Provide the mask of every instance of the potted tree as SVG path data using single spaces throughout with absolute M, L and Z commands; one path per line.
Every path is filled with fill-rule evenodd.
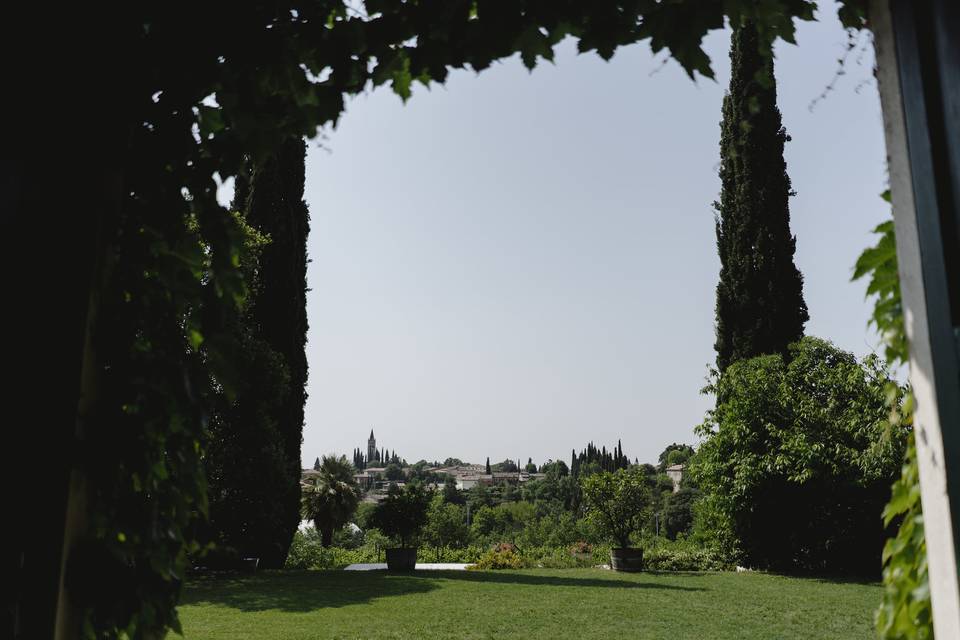
M 644 475 L 638 467 L 590 475 L 582 480 L 583 498 L 588 519 L 618 546 L 610 550 L 611 569 L 618 571 L 638 571 L 642 569 L 643 549 L 630 547 L 631 534 L 639 531 L 646 519 L 650 503 L 650 488 Z
M 397 546 L 386 549 L 387 566 L 389 571 L 411 571 L 415 569 L 417 553 L 417 544 L 420 533 L 426 522 L 430 496 L 419 483 L 409 483 L 402 489 L 392 483 L 386 497 L 376 508 L 372 517 L 372 523 L 392 540 Z

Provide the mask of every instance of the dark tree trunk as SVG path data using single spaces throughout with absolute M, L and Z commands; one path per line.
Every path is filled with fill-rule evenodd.
M 97 373 L 84 365 L 90 355 L 89 333 L 96 310 L 107 237 L 111 237 L 121 196 L 123 140 L 122 117 L 114 97 L 124 84 L 116 81 L 121 60 L 102 57 L 90 41 L 111 47 L 106 20 L 88 7 L 82 9 L 88 24 L 60 11 L 56 23 L 71 26 L 62 33 L 41 7 L 24 2 L 8 6 L 4 21 L 2 64 L 8 98 L 0 129 L 5 148 L 0 157 L 0 235 L 4 240 L 2 265 L 4 301 L 3 326 L 6 339 L 4 389 L 5 440 L 1 479 L 7 491 L 6 541 L 0 550 L 0 573 L 9 584 L 0 609 L 0 637 L 45 638 L 69 636 L 75 624 L 63 585 L 65 562 L 82 526 L 82 482 L 77 475 L 82 455 L 78 410 L 83 394 L 96 388 Z M 60 55 L 67 49 L 80 74 L 62 74 L 52 83 L 48 70 L 62 66 Z M 45 43 L 24 51 L 19 42 Z M 70 125 L 63 125 L 63 109 L 68 109 Z

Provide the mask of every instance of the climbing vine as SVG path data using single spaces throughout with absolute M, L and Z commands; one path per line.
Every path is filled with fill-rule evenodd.
M 876 613 L 876 626 L 881 637 L 890 640 L 925 640 L 933 637 L 931 605 L 919 477 L 914 436 L 911 432 L 900 477 L 893 483 L 891 497 L 882 515 L 885 526 L 897 524 L 895 535 L 887 540 L 882 554 L 884 591 L 882 604 Z M 894 225 L 891 219 L 877 226 L 873 232 L 879 236 L 876 244 L 863 252 L 856 263 L 853 279 L 869 278 L 867 295 L 875 298 L 871 321 L 883 337 L 887 362 L 892 365 L 904 365 L 909 359 L 898 270 Z M 892 403 L 889 421 L 892 425 L 912 423 L 913 398 L 909 393 L 901 408 Z M 882 196 L 889 204 L 891 195 L 887 190 Z

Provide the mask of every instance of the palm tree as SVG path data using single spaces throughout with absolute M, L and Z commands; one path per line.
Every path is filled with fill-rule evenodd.
M 322 546 L 327 547 L 331 546 L 333 532 L 348 523 L 360 502 L 360 491 L 353 477 L 354 471 L 345 456 L 328 455 L 323 457 L 319 470 L 319 475 L 309 481 L 303 489 L 301 504 L 302 517 L 313 521 L 321 536 Z

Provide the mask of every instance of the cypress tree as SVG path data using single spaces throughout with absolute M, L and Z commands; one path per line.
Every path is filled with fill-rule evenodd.
M 314 464 L 313 469 L 313 470 L 318 471 L 320 470 L 320 461 L 319 457 L 317 457 Z
M 772 56 L 761 54 L 755 27 L 746 22 L 734 30 L 730 51 L 731 75 L 729 90 L 723 101 L 720 174 L 722 187 L 716 224 L 717 243 L 721 266 L 716 301 L 716 348 L 718 369 L 722 372 L 733 362 L 763 354 L 786 354 L 788 345 L 802 337 L 804 325 L 809 316 L 802 292 L 802 276 L 794 264 L 795 238 L 790 231 L 788 198 L 793 194 L 783 155 L 785 141 L 789 141 L 776 104 L 776 89 Z
M 261 265 L 265 244 L 247 215 L 255 171 L 249 161 L 236 180 L 235 198 L 231 208 L 242 215 L 244 240 L 241 256 L 241 268 L 248 293 L 240 314 L 223 320 L 231 341 L 230 347 L 237 354 L 232 395 L 218 393 L 210 417 L 204 469 L 207 477 L 210 538 L 225 552 L 259 557 L 263 567 L 278 568 L 283 565 L 294 532 L 299 522 L 299 486 L 301 471 L 299 444 L 293 453 L 285 449 L 284 407 L 290 395 L 288 364 L 283 356 L 264 334 L 255 318 L 257 301 L 267 287 Z
M 306 396 L 307 362 L 305 350 L 307 329 L 306 298 L 307 237 L 309 230 L 309 214 L 304 198 L 306 144 L 302 139 L 294 139 L 284 143 L 272 154 L 255 162 L 246 199 L 246 219 L 249 224 L 271 238 L 260 254 L 258 274 L 261 284 L 251 305 L 251 320 L 254 331 L 284 359 L 289 377 L 286 392 L 276 412 L 276 420 L 281 432 L 278 444 L 290 475 L 276 497 L 284 512 L 276 543 L 285 551 L 278 557 L 261 559 L 261 564 L 269 568 L 282 567 L 288 549 L 300 520 L 300 484 L 299 463 Z
M 490 460 L 488 456 L 486 460 L 486 465 L 485 472 L 488 476 L 492 473 L 491 469 Z

